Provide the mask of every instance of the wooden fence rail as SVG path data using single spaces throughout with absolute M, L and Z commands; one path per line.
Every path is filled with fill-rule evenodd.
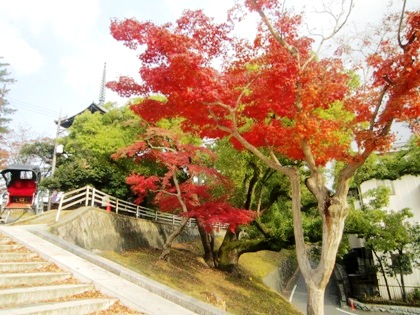
M 56 222 L 59 220 L 62 209 L 63 210 L 84 206 L 90 206 L 99 207 L 113 212 L 131 216 L 138 218 L 146 219 L 162 223 L 177 225 L 181 224 L 183 218 L 180 216 L 168 213 L 157 211 L 122 200 L 107 194 L 90 186 L 85 186 L 85 187 L 64 193 L 60 200 L 55 220 Z M 196 219 L 189 219 L 188 226 L 191 227 L 196 225 Z

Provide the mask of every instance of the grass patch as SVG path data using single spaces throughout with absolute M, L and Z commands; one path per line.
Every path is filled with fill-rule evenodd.
M 301 313 L 297 310 L 282 296 L 265 285 L 262 280 L 269 273 L 285 258 L 285 254 L 266 251 L 242 255 L 240 265 L 243 277 L 238 278 L 209 267 L 204 263 L 196 243 L 178 245 L 172 250 L 168 261 L 159 261 L 160 250 L 152 249 L 141 249 L 134 251 L 128 251 L 120 253 L 110 252 L 104 252 L 103 256 L 130 269 L 193 297 L 221 308 L 232 314 L 251 315 L 263 314 L 267 315 L 272 314 L 297 315 Z
M 289 258 L 289 256 L 295 254 L 290 250 L 282 250 L 281 252 L 261 251 L 253 253 L 249 253 L 243 254 L 240 258 L 239 263 L 241 267 L 249 273 L 262 279 L 263 279 L 267 276 L 274 270 L 283 264 L 283 262 Z

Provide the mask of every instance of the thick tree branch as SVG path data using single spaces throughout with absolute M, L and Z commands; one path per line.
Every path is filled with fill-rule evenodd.
M 375 106 L 375 108 L 370 121 L 370 125 L 369 130 L 372 131 L 373 131 L 375 124 L 376 119 L 379 113 L 380 108 L 383 102 L 383 100 L 389 87 L 389 85 L 385 85 L 382 89 L 379 96 Z
M 240 134 L 235 113 L 235 109 L 232 108 L 227 105 L 220 102 L 215 102 L 213 103 L 208 103 L 207 106 L 219 106 L 225 109 L 229 112 L 233 126 L 232 130 L 226 127 L 218 125 L 218 128 L 223 131 L 229 131 L 231 135 L 241 143 L 244 147 L 255 155 L 264 162 L 267 166 L 284 174 L 288 176 L 294 172 L 287 167 L 282 166 L 274 154 L 271 155 L 271 159 L 265 155 L 257 148 L 250 143 Z
M 269 229 L 266 228 L 264 224 L 263 224 L 258 220 L 256 220 L 252 222 L 257 228 L 264 236 L 266 238 L 272 238 L 273 236 L 269 230 Z
M 302 216 L 301 211 L 301 192 L 299 176 L 297 169 L 292 169 L 289 177 L 291 186 L 292 198 L 292 205 L 293 225 L 296 247 L 297 257 L 301 271 L 305 279 L 309 279 L 312 268 L 309 261 L 306 249 L 304 237 L 303 224 Z
M 267 166 L 284 174 L 288 176 L 289 176 L 293 175 L 294 171 L 293 172 L 294 167 L 288 167 L 282 166 L 278 160 L 276 159 L 274 160 L 269 158 L 260 151 L 254 146 L 251 144 L 244 138 L 242 136 L 237 129 L 236 127 L 234 131 L 231 135 L 240 142 L 245 148 L 251 152 L 257 157 L 263 161 Z
M 260 175 L 260 171 L 258 167 L 255 163 L 252 162 L 249 164 L 252 169 L 253 169 L 253 174 L 249 182 L 247 194 L 246 199 L 244 206 L 245 209 L 251 209 L 252 199 L 253 194 Z
M 176 196 L 181 206 L 182 210 L 184 213 L 188 212 L 188 209 L 183 199 L 182 198 L 181 191 L 178 180 L 176 176 L 176 172 L 173 172 L 172 178 L 177 191 Z

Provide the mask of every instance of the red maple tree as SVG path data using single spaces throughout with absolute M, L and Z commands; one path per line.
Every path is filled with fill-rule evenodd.
M 247 149 L 272 168 L 289 176 L 293 206 L 294 232 L 299 265 L 308 287 L 308 314 L 323 314 L 324 291 L 334 266 L 338 246 L 342 236 L 344 221 L 348 213 L 347 195 L 351 178 L 372 152 L 388 150 L 392 142 L 391 125 L 396 121 L 416 122 L 420 114 L 419 95 L 420 68 L 418 59 L 420 14 L 403 12 L 391 29 L 382 29 L 394 35 L 375 43 L 379 48 L 364 61 L 373 69 L 371 78 L 358 85 L 353 84 L 355 73 L 346 68 L 342 59 L 335 55 L 322 58 L 314 53 L 313 40 L 298 33 L 302 18 L 292 15 L 286 10 L 280 10 L 278 0 L 247 0 L 232 11 L 230 17 L 240 17 L 247 10 L 258 13 L 262 20 L 255 38 L 252 42 L 233 35 L 234 18 L 220 25 L 200 11 L 187 11 L 173 24 L 156 25 L 150 22 L 140 22 L 133 19 L 111 22 L 111 32 L 114 37 L 134 50 L 140 46 L 145 49 L 139 56 L 141 64 L 139 73 L 142 80 L 138 83 L 130 77 L 122 77 L 116 82 L 110 82 L 107 86 L 125 96 L 163 94 L 168 101 L 160 102 L 150 99 L 131 108 L 147 121 L 155 122 L 164 117 L 185 117 L 184 130 L 205 137 L 228 137 L 241 149 Z M 304 242 L 301 214 L 301 180 L 308 169 L 310 174 L 305 180 L 306 186 L 318 201 L 319 214 L 322 218 L 322 247 L 320 261 L 316 267 L 311 266 Z M 333 192 L 328 187 L 324 169 L 328 162 L 340 162 L 341 168 L 335 180 Z M 281 165 L 279 155 L 303 162 L 307 168 L 303 170 L 295 166 Z M 345 23 L 347 14 L 345 20 L 338 19 L 330 35 L 323 37 L 322 42 L 335 35 Z
M 165 129 L 156 127 L 149 127 L 140 140 L 114 154 L 113 158 L 131 158 L 140 163 L 147 161 L 155 163 L 155 168 L 159 174 L 147 176 L 136 173 L 131 174 L 127 179 L 127 183 L 138 197 L 135 202 L 139 204 L 143 202 L 146 197 L 150 198 L 160 211 L 173 213 L 185 217 L 180 226 L 169 238 L 164 245 L 161 258 L 167 258 L 172 242 L 182 231 L 190 218 L 196 219 L 198 224 L 208 232 L 225 224 L 229 229 L 234 230 L 240 225 L 247 224 L 254 219 L 254 212 L 234 207 L 229 203 L 231 187 L 231 182 L 212 167 L 215 156 L 213 152 L 205 147 L 183 142 L 181 136 Z

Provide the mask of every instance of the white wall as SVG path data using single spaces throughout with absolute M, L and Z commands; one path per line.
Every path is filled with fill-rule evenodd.
M 414 215 L 413 220 L 420 223 L 420 176 L 406 175 L 399 179 L 392 181 L 384 181 L 372 179 L 361 184 L 360 187 L 362 196 L 367 191 L 371 189 L 377 188 L 384 184 L 388 186 L 392 187 L 394 194 L 390 195 L 390 203 L 386 210 L 398 211 L 404 208 L 409 208 Z

